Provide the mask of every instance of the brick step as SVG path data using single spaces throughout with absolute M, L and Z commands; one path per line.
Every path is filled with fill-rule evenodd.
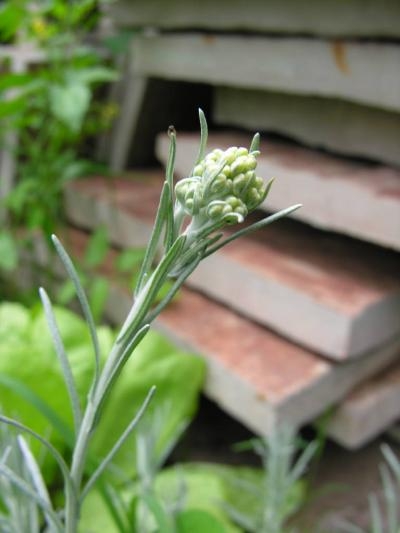
M 366 244 L 328 235 L 316 230 L 302 226 L 293 221 L 286 220 L 274 224 L 255 234 L 235 242 L 203 261 L 189 279 L 188 284 L 260 323 L 319 353 L 335 359 L 345 359 L 357 356 L 388 341 L 400 332 L 400 300 L 399 259 L 396 254 Z M 101 224 L 105 224 L 114 243 L 121 246 L 144 246 L 148 239 L 161 187 L 162 173 L 141 174 L 141 179 L 116 180 L 112 188 L 106 179 L 99 178 L 73 183 L 66 192 L 66 208 L 70 220 L 81 227 L 92 229 Z
M 400 250 L 400 171 L 382 166 L 374 166 L 347 161 L 310 150 L 283 143 L 264 141 L 261 145 L 261 152 L 258 165 L 258 173 L 265 178 L 276 177 L 273 188 L 263 207 L 269 210 L 277 210 L 296 203 L 302 203 L 303 207 L 295 212 L 292 216 L 317 227 L 345 234 L 381 245 Z M 179 134 L 178 150 L 175 168 L 178 176 L 185 176 L 190 172 L 198 150 L 198 134 Z M 227 133 L 216 133 L 209 136 L 209 146 L 210 150 L 216 147 L 225 148 L 233 145 L 240 146 L 249 146 L 250 135 Z M 156 153 L 160 161 L 165 162 L 168 151 L 168 140 L 165 135 L 160 135 L 157 140 Z
M 239 89 L 231 87 L 214 87 L 213 121 L 219 125 L 244 128 L 253 131 L 267 131 L 285 135 L 312 147 L 321 148 L 341 154 L 372 159 L 400 166 L 400 113 L 395 113 L 338 99 L 296 95 L 267 91 Z
M 149 77 L 245 88 L 269 90 L 291 93 L 335 97 L 400 112 L 400 49 L 396 43 L 384 42 L 361 42 L 353 40 L 341 41 L 299 37 L 272 37 L 260 36 L 187 33 L 173 33 L 165 34 L 150 32 L 136 35 L 133 39 L 133 50 L 130 69 L 139 77 Z
M 252 322 L 196 292 L 185 288 L 180 295 L 156 320 L 154 326 L 181 347 L 197 353 L 205 358 L 208 368 L 205 390 L 206 395 L 221 406 L 225 411 L 258 434 L 266 434 L 282 422 L 297 427 L 312 421 L 329 407 L 339 402 L 356 386 L 400 357 L 400 337 L 366 354 L 361 358 L 339 364 L 325 359 Z M 121 324 L 125 318 L 132 301 L 131 291 L 114 281 L 112 264 L 109 260 L 102 268 L 102 272 L 110 277 L 110 287 L 106 313 L 113 324 Z M 347 417 L 347 424 L 336 423 L 334 437 L 345 445 L 349 442 L 354 449 L 354 427 L 359 428 L 365 412 L 354 408 Z M 371 405 L 368 431 L 364 430 L 357 445 L 362 445 L 377 432 L 384 429 L 379 413 L 384 407 L 387 395 L 375 395 L 375 400 Z M 64 238 L 69 252 L 75 257 L 81 257 L 87 241 L 87 234 L 77 230 L 69 230 L 68 236 Z M 35 256 L 36 261 L 43 265 L 49 263 L 60 276 L 61 266 L 48 253 L 43 246 L 37 246 Z M 339 405 L 333 418 L 340 421 L 342 409 Z M 349 411 L 348 403 L 355 403 L 351 396 L 345 403 L 345 414 Z
M 200 3 L 196 0 L 172 0 L 166 10 L 164 0 L 152 0 L 136 1 L 134 6 L 130 0 L 121 0 L 111 4 L 108 8 L 110 15 L 119 27 L 133 27 L 150 26 L 151 28 L 176 29 L 196 28 L 209 30 L 267 32 L 343 36 L 385 36 L 400 37 L 399 21 L 400 15 L 400 6 L 396 0 L 385 0 L 384 5 L 374 0 L 363 0 L 363 15 L 361 17 L 359 0 L 348 0 L 343 4 L 333 0 L 324 0 L 323 10 L 318 0 L 268 0 L 249 0 L 244 10 L 243 4 L 229 0 L 204 0 Z

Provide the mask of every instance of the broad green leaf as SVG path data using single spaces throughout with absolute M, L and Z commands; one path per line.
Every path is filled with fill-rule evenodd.
M 137 270 L 144 258 L 145 254 L 145 248 L 131 248 L 125 250 L 118 255 L 115 260 L 115 265 L 118 270 L 122 273 L 129 272 L 133 272 Z
M 53 85 L 50 89 L 50 108 L 53 116 L 59 120 L 69 128 L 73 132 L 77 132 L 81 129 L 83 121 L 88 110 L 91 98 L 91 92 L 88 85 L 73 81 L 63 85 Z
M 93 67 L 89 67 L 85 69 L 81 69 L 73 73 L 73 80 L 82 84 L 88 84 L 102 82 L 114 81 L 118 79 L 118 73 L 114 70 L 110 68 L 99 66 L 95 66 Z
M 107 229 L 103 226 L 95 231 L 90 238 L 85 252 L 84 259 L 84 263 L 86 266 L 91 268 L 99 266 L 104 260 L 106 256 L 109 249 L 109 242 Z
M 107 299 L 109 292 L 110 283 L 107 278 L 96 275 L 93 279 L 89 289 L 89 296 L 90 304 L 93 316 L 95 321 L 99 321 L 104 312 Z
M 203 510 L 189 509 L 179 514 L 177 518 L 177 527 L 178 533 L 226 533 L 226 528 L 211 514 Z
M 17 265 L 18 261 L 18 251 L 16 243 L 14 239 L 10 233 L 6 231 L 0 231 L 0 270 L 11 271 L 15 269 Z

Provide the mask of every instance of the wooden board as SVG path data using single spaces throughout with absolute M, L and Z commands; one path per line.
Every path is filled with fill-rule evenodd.
M 252 236 L 236 241 L 201 263 L 188 281 L 191 286 L 228 305 L 247 316 L 316 351 L 334 359 L 344 359 L 359 355 L 386 342 L 400 332 L 400 260 L 396 254 L 378 250 L 374 247 L 328 235 L 287 220 L 276 223 Z M 66 208 L 70 220 L 82 227 L 93 229 L 104 223 L 113 242 L 121 246 L 144 246 L 148 239 L 161 188 L 162 173 L 146 173 L 138 180 L 117 180 L 111 190 L 108 181 L 102 178 L 72 184 L 66 195 Z
M 197 34 L 150 34 L 137 35 L 134 39 L 133 67 L 139 77 L 144 76 L 193 81 L 214 85 L 225 85 L 241 88 L 266 89 L 297 94 L 331 96 L 392 110 L 400 111 L 400 47 L 394 43 L 378 42 L 332 41 L 302 38 L 264 37 L 243 35 Z
M 378 0 L 348 0 L 341 2 L 334 0 L 324 0 L 323 4 L 318 0 L 253 0 L 246 2 L 246 7 L 240 2 L 233 2 L 229 0 L 204 0 L 200 3 L 196 0 L 174 0 L 169 2 L 167 8 L 163 0 L 150 0 L 136 1 L 133 5 L 130 0 L 120 0 L 111 4 L 108 10 L 117 25 L 121 27 L 137 27 L 146 26 L 167 29 L 179 29 L 196 28 L 210 30 L 243 30 L 255 32 L 268 32 L 323 35 L 376 36 L 387 36 L 398 37 L 400 33 L 398 21 L 400 17 L 400 4 L 395 0 L 387 0 L 383 3 Z
M 322 148 L 335 153 L 366 158 L 400 166 L 400 114 L 336 99 L 295 95 L 294 94 L 238 89 L 231 87 L 216 87 L 214 91 L 215 100 L 213 111 L 213 121 L 219 125 L 245 128 L 251 131 L 267 131 L 285 135 L 315 148 Z
M 303 207 L 295 212 L 293 217 L 323 229 L 338 232 L 378 244 L 400 250 L 400 171 L 383 166 L 373 166 L 337 158 L 286 143 L 273 142 L 263 138 L 261 145 L 261 155 L 258 159 L 258 174 L 266 179 L 276 177 L 272 190 L 263 207 L 267 210 L 278 210 L 293 204 L 302 203 Z M 178 148 L 175 168 L 178 175 L 183 177 L 189 173 L 197 154 L 199 139 L 197 134 L 183 134 L 178 132 Z M 227 133 L 209 135 L 209 150 L 218 147 L 223 149 L 232 146 L 249 146 L 251 139 L 250 135 Z M 164 135 L 159 137 L 156 147 L 156 152 L 160 161 L 165 162 L 168 148 L 168 139 Z

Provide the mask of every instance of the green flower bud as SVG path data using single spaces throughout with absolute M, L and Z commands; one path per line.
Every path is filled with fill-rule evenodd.
M 237 156 L 236 155 L 237 147 L 229 147 L 223 154 L 223 155 L 228 165 L 232 164 L 235 160 Z
M 247 156 L 249 154 L 248 149 L 243 147 L 238 147 L 236 151 L 236 157 L 245 156 Z
M 201 177 L 204 171 L 204 165 L 200 164 L 199 164 L 195 166 L 193 170 L 193 176 L 197 176 Z
M 246 178 L 245 174 L 241 173 L 236 176 L 233 180 L 233 192 L 236 196 L 240 196 L 240 195 L 245 188 L 248 182 Z
M 254 170 L 257 165 L 257 159 L 252 155 L 243 156 L 245 155 L 239 157 L 232 163 L 231 167 L 231 171 L 234 176 L 240 173 L 245 173 L 250 170 Z

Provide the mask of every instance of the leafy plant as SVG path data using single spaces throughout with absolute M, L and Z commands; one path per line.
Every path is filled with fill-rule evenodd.
M 297 458 L 298 446 L 294 432 L 289 427 L 279 427 L 271 435 L 262 439 L 257 439 L 238 447 L 238 449 L 248 448 L 249 444 L 261 458 L 264 474 L 262 484 L 238 478 L 234 481 L 237 489 L 244 497 L 258 501 L 257 511 L 249 513 L 243 505 L 241 509 L 230 505 L 224 506 L 234 521 L 247 531 L 253 533 L 282 533 L 288 530 L 286 525 L 288 519 L 297 509 L 303 498 L 303 487 L 299 483 L 319 445 L 314 441 L 307 445 Z
M 385 462 L 380 467 L 382 494 L 382 499 L 375 494 L 371 494 L 369 498 L 370 528 L 366 531 L 370 533 L 399 533 L 400 529 L 400 461 L 393 451 L 388 445 L 385 444 L 381 447 Z M 348 533 L 368 533 L 357 525 L 349 523 L 345 523 L 341 525 L 341 531 Z
M 0 8 L 0 37 L 16 43 L 28 43 L 38 54 L 38 60 L 24 72 L 14 72 L 6 68 L 0 79 L 0 118 L 1 122 L 0 143 L 4 149 L 12 152 L 16 162 L 16 184 L 3 201 L 0 208 L 8 213 L 8 226 L 0 230 L 0 248 L 8 253 L 0 253 L 0 269 L 11 270 L 16 266 L 19 240 L 14 234 L 14 229 L 22 226 L 30 230 L 43 230 L 48 239 L 62 221 L 62 193 L 66 182 L 93 171 L 96 167 L 92 162 L 82 156 L 84 145 L 100 130 L 108 127 L 115 111 L 108 107 L 97 104 L 93 98 L 98 85 L 116 78 L 115 71 L 106 66 L 104 57 L 93 47 L 86 44 L 88 32 L 95 28 L 98 18 L 98 0 L 77 1 L 55 0 L 33 3 L 29 0 L 8 0 Z M 18 140 L 16 144 L 9 141 L 15 133 Z
M 86 403 L 82 402 L 74 375 L 49 297 L 44 289 L 40 289 L 40 295 L 70 402 L 73 422 L 73 441 L 71 462 L 67 462 L 47 440 L 29 427 L 6 416 L 0 416 L 1 421 L 34 438 L 44 445 L 57 463 L 62 474 L 65 499 L 62 511 L 58 512 L 47 502 L 37 502 L 45 516 L 51 515 L 54 521 L 47 529 L 69 533 L 76 533 L 83 502 L 113 461 L 134 430 L 155 393 L 155 387 L 151 387 L 136 414 L 117 436 L 97 466 L 87 475 L 91 444 L 95 440 L 97 429 L 116 384 L 133 351 L 147 335 L 152 321 L 172 299 L 181 285 L 203 259 L 236 238 L 267 225 L 297 209 L 299 204 L 283 210 L 224 238 L 223 228 L 243 221 L 247 214 L 263 202 L 268 194 L 271 184 L 266 185 L 256 174 L 259 136 L 254 136 L 250 149 L 233 147 L 225 151 L 215 150 L 206 156 L 207 126 L 204 115 L 200 111 L 201 136 L 199 153 L 190 177 L 179 181 L 173 187 L 173 174 L 176 143 L 174 130 L 170 132 L 170 149 L 165 180 L 152 233 L 138 278 L 132 307 L 103 364 L 100 352 L 100 345 L 90 308 L 73 263 L 58 239 L 53 237 L 55 247 L 75 287 L 89 330 L 94 352 L 94 369 Z M 172 284 L 166 295 L 155 305 L 156 297 L 167 279 L 173 279 Z M 16 477 L 12 482 L 17 487 L 21 478 Z M 40 483 L 45 483 L 40 475 Z

